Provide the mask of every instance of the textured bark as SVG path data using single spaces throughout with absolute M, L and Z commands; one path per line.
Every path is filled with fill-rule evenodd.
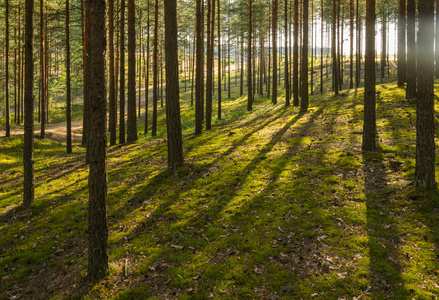
M 21 42 L 22 38 L 21 31 L 21 5 L 19 5 L 18 12 L 18 68 L 17 91 L 18 89 L 17 97 L 18 95 L 17 104 L 17 124 L 21 124 L 21 91 L 22 63 L 22 47 Z
M 286 92 L 285 94 L 286 100 L 285 106 L 289 106 L 290 104 L 290 88 L 289 73 L 288 52 L 288 36 L 287 32 L 288 24 L 288 0 L 285 0 L 284 4 L 285 8 L 284 14 L 285 28 L 285 33 L 286 31 L 285 38 L 285 66 L 285 72 L 284 76 Z
M 121 144 L 125 143 L 125 5 L 125 0 L 121 0 L 120 15 L 120 54 L 119 61 L 120 59 L 119 66 L 120 70 L 119 75 L 119 86 L 120 84 L 119 91 L 119 130 L 119 143 Z
M 434 34 L 434 3 L 430 0 L 418 0 L 419 27 L 418 36 L 417 63 L 417 71 L 418 86 L 416 111 L 417 115 L 416 126 L 416 160 L 414 186 L 422 188 L 432 188 L 436 186 L 435 177 L 435 144 L 434 139 L 435 135 L 434 114 L 434 56 L 433 49 L 434 43 L 432 37 Z
M 323 12 L 322 14 L 324 8 L 324 4 L 323 0 L 321 0 L 321 48 L 320 72 L 320 93 L 323 94 L 323 73 L 324 55 L 324 51 L 323 53 L 324 45 L 324 17 Z
M 332 76 L 333 88 L 335 95 L 339 95 L 339 77 L 338 70 L 337 49 L 337 43 L 336 38 L 337 40 L 337 33 L 336 35 L 337 29 L 337 4 L 339 0 L 335 0 L 333 1 L 332 12 L 332 63 Z
M 156 137 L 157 133 L 157 116 L 158 94 L 158 75 L 159 77 L 158 70 L 158 8 L 159 10 L 158 0 L 155 0 L 155 4 L 154 25 L 154 33 L 153 56 L 153 107 L 152 126 L 152 130 L 151 135 Z
M 70 60 L 70 7 L 69 0 L 66 0 L 66 42 L 65 40 L 66 46 L 66 103 L 67 106 L 66 111 L 66 153 L 72 153 L 72 145 L 71 122 L 71 83 Z
M 298 0 L 294 0 L 294 17 L 293 24 L 294 30 L 294 35 L 293 40 L 294 38 L 293 49 L 293 106 L 298 106 L 299 104 L 299 93 L 298 72 L 298 60 L 299 56 L 298 45 L 298 33 L 299 29 L 298 12 L 299 7 Z
M 364 105 L 364 113 L 363 134 L 362 151 L 376 151 L 376 111 L 375 88 L 376 73 L 375 72 L 375 0 L 366 0 L 366 39 L 365 43 L 366 47 L 365 54 L 365 82 Z
M 34 30 L 33 21 L 34 0 L 26 0 L 25 3 L 25 69 L 25 79 L 24 102 L 25 108 L 24 131 L 23 163 L 24 169 L 24 185 L 23 206 L 28 208 L 34 199 L 34 161 L 33 157 L 34 153 L 34 144 L 33 140 L 34 132 L 34 97 L 33 93 L 34 75 L 33 52 L 33 34 Z
M 398 87 L 403 87 L 406 80 L 406 0 L 399 0 L 398 17 L 398 43 L 397 58 L 398 64 L 397 63 Z
M 110 146 L 115 145 L 116 143 L 117 117 L 117 104 L 115 90 L 115 72 L 114 49 L 114 0 L 108 0 L 109 12 L 109 31 L 108 35 L 109 41 L 109 94 L 109 120 L 110 142 Z
M 383 16 L 382 20 L 383 24 L 382 25 L 382 47 L 381 66 L 381 83 L 382 81 L 382 80 L 385 76 L 386 65 L 387 51 L 387 11 L 385 7 L 383 7 Z
M 127 142 L 131 143 L 137 140 L 137 133 L 136 110 L 136 56 L 135 52 L 136 48 L 135 20 L 135 0 L 128 0 L 128 109 L 127 132 Z
M 6 128 L 6 132 L 5 136 L 10 138 L 10 114 L 9 91 L 9 0 L 6 0 L 5 3 L 5 100 Z
M 349 88 L 352 89 L 353 87 L 353 54 L 354 34 L 354 1 L 352 0 L 350 0 L 349 6 L 350 18 L 350 68 L 349 79 L 350 77 L 349 84 Z
M 253 23 L 252 25 L 253 19 L 253 1 L 249 0 L 249 7 L 248 28 L 248 40 L 247 51 L 248 49 L 247 57 L 247 61 L 246 59 L 248 72 L 247 76 L 248 94 L 247 109 L 248 111 L 252 111 L 253 99 L 253 90 L 252 69 L 252 62 L 251 64 L 252 58 L 252 31 Z
M 177 17 L 177 4 L 176 0 L 164 0 L 165 10 L 165 49 L 166 53 L 165 57 L 166 61 L 166 106 L 167 128 L 168 156 L 168 168 L 176 168 L 184 164 L 183 155 L 182 135 L 181 126 L 179 96 L 178 64 Z
M 277 69 L 278 65 L 277 64 L 277 31 L 278 9 L 278 5 L 277 0 L 272 0 L 272 33 L 273 41 L 272 39 L 273 55 L 273 82 L 272 91 L 272 103 L 275 104 L 277 103 L 277 82 L 278 78 Z
M 138 98 L 138 113 L 137 117 L 140 118 L 141 112 L 141 105 L 142 85 L 142 49 L 143 51 L 142 44 L 143 31 L 142 26 L 142 9 L 140 9 L 139 16 L 139 47 L 138 64 L 137 62 L 138 70 L 138 91 L 139 89 Z
M 211 60 L 211 56 L 213 49 L 213 45 L 211 42 L 212 36 L 214 35 L 211 29 L 212 15 L 212 2 L 216 0 L 207 0 L 207 58 L 206 65 L 207 69 L 206 75 L 207 73 L 206 80 L 206 130 L 211 130 L 212 106 L 212 96 L 213 91 L 212 86 L 213 76 L 212 78 L 213 72 L 213 61 Z
M 220 14 L 221 14 L 220 4 L 220 0 L 217 0 L 217 7 L 218 5 L 217 12 L 217 23 L 218 47 L 218 119 L 221 119 L 222 114 L 221 91 L 221 18 Z
M 146 75 L 145 84 L 145 117 L 144 130 L 144 134 L 146 135 L 148 131 L 148 123 L 149 91 L 149 74 L 150 56 L 149 57 L 150 47 L 150 0 L 147 0 L 148 4 L 147 5 L 147 14 L 148 12 L 147 21 L 147 33 L 146 54 L 146 62 L 145 71 Z
M 203 83 L 204 79 L 204 48 L 203 25 L 204 23 L 202 9 L 202 0 L 196 0 L 196 17 L 197 21 L 196 28 L 196 83 L 195 91 L 196 89 L 195 102 L 195 134 L 201 134 L 202 130 L 204 109 L 203 110 L 204 94 L 204 87 Z
M 439 78 L 439 0 L 436 0 L 436 24 L 435 43 L 435 59 L 436 63 L 435 76 L 437 78 Z
M 308 95 L 309 91 L 308 86 L 308 15 L 309 5 L 308 0 L 303 0 L 303 22 L 302 45 L 302 61 L 301 72 L 302 94 L 301 92 L 302 98 L 300 112 L 303 113 L 307 112 L 308 108 Z
M 102 279 L 105 275 L 108 269 L 108 233 L 106 215 L 107 186 L 106 163 L 106 103 L 105 70 L 106 28 L 105 29 L 106 0 L 90 0 L 90 69 L 90 105 L 92 118 L 90 123 L 89 140 L 90 164 L 88 185 L 89 189 L 89 200 L 88 231 L 89 237 L 88 260 L 88 279 L 93 282 Z
M 41 124 L 40 137 L 43 138 L 45 137 L 46 109 L 46 91 L 45 68 L 45 53 L 44 40 L 45 36 L 44 27 L 44 4 L 43 0 L 40 0 L 40 57 L 40 72 L 41 94 Z
M 356 17 L 357 25 L 356 46 L 356 50 L 357 48 L 356 57 L 356 81 L 355 83 L 356 87 L 359 87 L 361 80 L 361 17 L 359 13 L 359 0 L 357 0 L 356 3 Z
M 407 81 L 406 96 L 407 99 L 414 99 L 416 96 L 416 38 L 415 34 L 416 12 L 416 0 L 407 0 L 407 72 L 406 77 Z

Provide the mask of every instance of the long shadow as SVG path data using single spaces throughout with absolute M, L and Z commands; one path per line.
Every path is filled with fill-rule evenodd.
M 400 262 L 398 250 L 401 244 L 400 236 L 392 226 L 394 222 L 392 218 L 389 194 L 388 193 L 388 184 L 385 173 L 385 166 L 382 160 L 375 158 L 374 153 L 363 153 L 363 165 L 365 193 L 367 225 L 367 230 L 369 237 L 368 241 L 370 259 L 369 266 L 371 287 L 370 292 L 376 298 L 410 299 L 410 294 L 405 287 L 402 275 L 402 266 Z

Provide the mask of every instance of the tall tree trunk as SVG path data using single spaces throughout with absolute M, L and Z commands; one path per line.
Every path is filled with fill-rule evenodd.
M 311 0 L 311 67 L 310 78 L 311 76 L 310 83 L 311 95 L 313 95 L 313 81 L 314 75 L 313 77 L 314 69 L 314 46 L 313 42 L 314 32 L 314 18 L 313 20 L 314 14 L 314 0 Z
M 323 70 L 324 62 L 324 16 L 323 14 L 324 4 L 323 0 L 321 0 L 321 46 L 320 69 L 320 93 L 323 94 L 323 74 L 324 68 Z M 354 0 L 350 0 L 352 1 Z
M 120 70 L 119 79 L 119 107 L 119 143 L 121 144 L 125 143 L 125 9 L 126 3 L 125 5 L 125 0 L 121 0 L 120 15 L 120 49 L 119 66 Z
M 353 54 L 354 34 L 354 1 L 352 0 L 350 0 L 349 6 L 350 28 L 350 60 L 349 87 L 351 90 L 353 87 Z
M 356 87 L 359 87 L 361 79 L 361 21 L 359 11 L 359 0 L 357 0 L 356 3 L 356 15 L 357 27 L 356 46 L 357 50 L 356 57 Z
M 26 0 L 25 3 L 25 78 L 25 92 L 24 99 L 25 108 L 24 131 L 23 163 L 24 171 L 24 184 L 23 207 L 29 207 L 34 200 L 34 144 L 33 140 L 34 136 L 34 97 L 33 93 L 34 75 L 33 52 L 33 37 L 34 29 L 33 22 L 34 0 Z
M 204 42 L 203 31 L 204 21 L 202 9 L 202 0 L 196 0 L 196 21 L 197 19 L 196 31 L 196 78 L 195 115 L 195 134 L 201 134 L 202 130 L 204 109 L 203 110 L 204 102 L 204 83 Z
M 139 47 L 138 64 L 137 62 L 138 68 L 138 91 L 139 89 L 138 96 L 138 113 L 137 117 L 140 118 L 141 113 L 141 109 L 142 81 L 142 39 L 143 35 L 142 24 L 142 9 L 140 9 L 139 16 Z
M 436 0 L 436 26 L 435 45 L 435 59 L 436 63 L 435 76 L 437 78 L 439 78 L 439 0 Z
M 70 7 L 69 0 L 66 0 L 66 63 L 66 103 L 67 107 L 66 112 L 66 132 L 67 130 L 66 139 L 66 149 L 67 153 L 72 153 L 72 145 L 71 122 L 71 83 L 70 60 Z
M 406 77 L 407 81 L 406 98 L 409 99 L 414 99 L 416 96 L 416 35 L 415 31 L 416 15 L 416 0 L 407 0 L 407 72 Z
M 108 0 L 109 12 L 109 31 L 108 35 L 109 41 L 109 120 L 110 142 L 110 146 L 116 145 L 117 109 L 117 104 L 115 92 L 115 65 L 114 58 L 114 0 Z
M 44 26 L 45 22 L 44 17 L 44 1 L 40 0 L 40 66 L 41 70 L 40 71 L 41 89 L 42 93 L 41 100 L 41 118 L 40 135 L 41 139 L 45 137 L 46 110 L 46 81 L 45 68 L 46 64 L 45 59 L 45 54 L 46 50 L 44 40 L 45 42 L 45 37 L 47 33 L 44 30 Z
M 220 4 L 220 0 L 217 0 L 217 7 L 218 5 L 217 11 L 218 9 L 217 16 L 217 23 L 218 47 L 218 119 L 221 119 L 222 112 L 221 101 L 221 73 L 221 17 L 220 12 L 221 14 Z
M 10 138 L 10 114 L 9 91 L 9 0 L 6 0 L 5 3 L 5 58 L 5 102 L 6 124 L 6 132 L 5 136 Z
M 135 21 L 135 0 L 128 0 L 128 109 L 127 132 L 127 142 L 131 143 L 137 140 L 137 133 L 136 110 L 136 44 Z
M 293 56 L 293 106 L 298 106 L 299 104 L 299 94 L 298 71 L 298 62 L 299 54 L 298 47 L 299 39 L 298 41 L 299 23 L 298 13 L 299 7 L 299 0 L 294 0 L 294 33 Z
M 145 74 L 146 72 L 145 87 L 145 117 L 144 130 L 144 134 L 146 135 L 148 131 L 149 103 L 149 74 L 150 56 L 149 57 L 150 47 L 150 0 L 147 0 L 147 14 L 148 12 L 147 21 L 147 32 L 146 53 L 146 67 Z
M 278 0 L 272 0 L 272 35 L 273 39 L 272 43 L 273 51 L 273 76 L 272 97 L 272 103 L 275 104 L 277 103 L 277 79 L 278 81 L 277 74 L 277 66 L 278 68 L 277 61 L 277 31 L 278 9 Z
M 178 64 L 177 17 L 177 0 L 164 0 L 165 10 L 165 45 L 166 53 L 165 57 L 166 61 L 166 110 L 167 130 L 168 152 L 168 167 L 172 169 L 180 166 L 184 164 L 183 156 L 182 135 L 180 114 L 179 93 Z
M 158 0 L 155 0 L 155 4 L 154 27 L 154 33 L 153 56 L 153 105 L 152 128 L 152 136 L 157 136 L 157 116 L 158 94 L 158 79 L 159 75 L 158 70 L 158 11 L 159 9 Z
M 229 9 L 228 16 L 228 27 L 227 25 L 228 30 L 227 37 L 227 42 L 228 68 L 228 99 L 230 99 L 231 95 L 231 82 L 230 84 L 231 78 L 231 71 L 230 52 L 230 11 Z
M 406 80 L 406 0 L 399 0 L 398 17 L 398 46 L 397 55 L 398 65 L 397 69 L 398 81 L 398 86 L 403 87 Z
M 252 58 L 252 31 L 253 23 L 252 25 L 253 19 L 253 0 L 249 0 L 249 7 L 248 28 L 248 46 L 247 44 L 248 49 L 247 60 L 246 59 L 248 72 L 247 75 L 248 94 L 247 109 L 248 111 L 252 111 L 253 99 L 253 92 L 252 71 L 252 62 L 251 64 Z
M 376 77 L 375 68 L 375 0 L 366 0 L 366 39 L 365 43 L 366 47 L 365 54 L 365 81 L 364 104 L 364 115 L 363 134 L 362 151 L 376 151 L 376 111 L 375 88 L 375 81 Z
M 416 111 L 417 116 L 416 125 L 416 159 L 414 185 L 421 188 L 431 188 L 436 187 L 435 176 L 435 144 L 434 140 L 435 136 L 434 111 L 434 43 L 432 37 L 434 34 L 434 5 L 433 1 L 427 0 L 418 0 L 418 11 L 419 27 L 418 36 L 417 65 L 418 87 Z
M 290 91 L 289 72 L 288 54 L 287 56 L 288 50 L 287 52 L 288 46 L 288 37 L 287 39 L 288 33 L 287 34 L 288 30 L 287 31 L 288 25 L 288 0 L 285 0 L 284 4 L 285 8 L 284 14 L 285 14 L 284 18 L 285 24 L 285 72 L 284 76 L 286 91 L 286 101 L 285 106 L 289 106 L 290 104 Z
M 22 40 L 21 29 L 21 5 L 19 5 L 18 14 L 18 88 L 17 111 L 17 124 L 21 124 L 21 84 L 22 80 L 21 80 L 23 75 L 22 68 L 23 63 L 22 62 L 22 48 L 21 44 Z
M 337 51 L 336 47 L 337 45 L 337 33 L 336 35 L 337 29 L 337 4 L 339 0 L 335 1 L 333 1 L 332 12 L 332 76 L 333 88 L 335 95 L 339 95 L 339 79 L 338 68 Z
M 303 113 L 307 112 L 308 108 L 308 69 L 308 18 L 309 10 L 308 6 L 309 6 L 308 0 L 303 0 L 303 30 L 302 37 L 303 37 L 302 44 L 302 62 L 301 71 L 302 93 L 302 98 L 300 112 Z
M 89 224 L 88 229 L 89 240 L 88 259 L 88 280 L 94 282 L 99 280 L 104 277 L 108 269 L 108 233 L 106 213 L 107 187 L 106 154 L 106 103 L 105 70 L 106 28 L 105 18 L 106 16 L 106 0 L 90 0 L 90 100 L 90 104 L 92 115 L 90 126 L 90 137 L 89 141 L 90 147 L 90 165 L 88 185 L 89 187 L 89 216 L 88 220 Z
M 211 30 L 212 14 L 212 2 L 216 0 L 207 0 L 207 58 L 206 65 L 207 69 L 206 84 L 206 130 L 211 130 L 212 106 L 212 82 L 213 80 L 212 75 L 213 75 L 212 68 L 213 70 L 212 62 L 210 58 L 213 50 L 213 45 L 211 41 L 213 33 Z

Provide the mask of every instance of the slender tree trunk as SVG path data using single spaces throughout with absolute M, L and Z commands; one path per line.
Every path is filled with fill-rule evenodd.
M 313 95 L 313 81 L 314 75 L 313 77 L 314 69 L 314 64 L 313 66 L 314 60 L 314 46 L 313 42 L 314 30 L 314 21 L 313 17 L 314 13 L 314 5 L 313 0 L 311 0 L 311 67 L 310 78 L 311 76 L 310 83 L 311 95 Z
M 324 18 L 323 14 L 324 4 L 323 0 L 321 0 L 321 46 L 320 72 L 320 93 L 323 94 L 323 74 L 324 56 Z M 350 0 L 352 1 L 354 0 Z
M 66 0 L 66 100 L 67 104 L 66 115 L 66 132 L 67 130 L 66 139 L 66 149 L 67 153 L 72 153 L 72 145 L 71 122 L 71 85 L 70 62 L 70 7 L 69 0 Z
M 356 57 L 356 87 L 359 87 L 361 79 L 361 22 L 359 12 L 359 0 L 357 0 L 356 3 L 356 15 L 357 27 L 356 46 L 357 50 Z
M 18 123 L 17 118 L 17 26 L 15 26 L 14 31 L 14 121 L 16 124 Z M 38 113 L 40 113 L 39 106 L 38 108 Z M 17 13 L 15 13 L 16 18 L 17 20 Z M 38 119 L 40 116 L 41 115 L 38 115 Z
M 302 98 L 300 112 L 303 113 L 307 112 L 308 108 L 308 89 L 309 91 L 308 84 L 308 18 L 309 10 L 308 6 L 309 6 L 308 0 L 303 0 L 303 31 L 302 35 L 303 39 L 302 46 L 302 64 L 301 71 L 302 93 Z
M 142 81 L 142 39 L 143 35 L 142 24 L 142 9 L 140 9 L 139 16 L 139 47 L 138 64 L 137 62 L 138 68 L 138 91 L 138 113 L 137 117 L 140 118 L 141 113 L 141 109 Z
M 157 136 L 157 117 L 158 95 L 158 75 L 159 77 L 158 70 L 158 11 L 159 9 L 158 0 L 155 0 L 155 4 L 154 27 L 154 33 L 153 56 L 153 107 L 152 130 L 152 136 Z
M 202 0 L 196 0 L 196 19 L 197 21 L 196 30 L 196 78 L 195 115 L 195 135 L 201 134 L 202 130 L 204 109 L 203 110 L 204 102 L 204 83 L 204 46 L 203 27 L 204 21 L 202 9 Z
M 6 0 L 5 3 L 5 99 L 6 127 L 6 132 L 5 136 L 10 138 L 10 114 L 9 91 L 9 0 Z
M 231 71 L 230 52 L 230 10 L 228 13 L 228 29 L 227 38 L 228 36 L 227 43 L 228 62 L 228 99 L 232 98 L 231 97 L 231 82 L 230 84 L 231 78 Z
M 252 71 L 252 62 L 251 64 L 252 58 L 252 31 L 253 23 L 252 25 L 253 19 L 253 0 L 249 0 L 249 7 L 248 28 L 248 45 L 247 64 L 248 72 L 247 76 L 248 94 L 247 109 L 248 111 L 252 111 L 253 99 L 253 92 Z
M 90 165 L 88 185 L 89 187 L 89 223 L 88 232 L 89 238 L 88 261 L 88 280 L 94 282 L 100 280 L 105 276 L 108 269 L 108 233 L 106 213 L 107 187 L 106 154 L 106 99 L 105 76 L 105 59 L 106 37 L 105 19 L 106 15 L 106 0 L 90 0 L 90 88 L 90 104 L 92 115 L 90 126 L 90 137 L 89 141 L 90 147 Z
M 273 76 L 272 97 L 272 102 L 273 104 L 277 104 L 277 82 L 278 78 L 277 77 L 277 66 L 278 68 L 277 61 L 277 31 L 278 9 L 278 0 L 272 0 L 272 35 L 273 39 L 272 43 L 273 53 Z
M 436 63 L 435 76 L 437 78 L 439 78 L 439 0 L 436 0 L 436 25 L 435 44 L 435 59 Z
M 336 32 L 337 26 L 337 4 L 339 0 L 335 1 L 333 1 L 332 12 L 332 75 L 333 87 L 335 95 L 339 95 L 339 80 L 338 69 L 337 50 L 336 48 L 337 44 L 337 36 Z
M 365 82 L 364 105 L 364 115 L 363 134 L 362 151 L 376 151 L 376 111 L 375 88 L 375 81 L 376 77 L 375 68 L 375 0 L 366 0 L 366 39 L 365 46 L 366 44 L 365 59 Z
M 240 96 L 244 95 L 243 94 L 244 78 L 244 54 L 245 56 L 244 47 L 244 37 L 243 35 L 241 39 L 240 43 L 241 41 L 240 47 L 241 45 L 241 64 L 240 81 Z
M 350 28 L 350 64 L 349 83 L 349 88 L 352 89 L 353 87 L 353 55 L 354 33 L 354 1 L 350 0 L 349 6 Z
M 128 103 L 127 138 L 127 142 L 131 143 L 137 140 L 137 133 L 136 110 L 136 44 L 135 21 L 135 0 L 128 0 Z
M 222 102 L 221 96 L 222 98 L 221 91 L 221 17 L 220 12 L 221 14 L 220 4 L 220 0 L 217 0 L 218 11 L 217 14 L 217 23 L 218 47 L 218 119 L 221 119 L 222 115 L 222 109 L 221 104 L 222 106 L 221 100 Z
M 144 132 L 145 136 L 148 132 L 148 124 L 149 112 L 148 114 L 149 108 L 149 75 L 150 55 L 149 57 L 150 49 L 150 0 L 147 0 L 148 4 L 147 5 L 147 14 L 148 12 L 147 21 L 147 33 L 146 54 L 146 69 L 145 74 L 146 72 L 145 87 L 145 115 Z
M 212 85 L 213 77 L 212 79 L 213 71 L 212 60 L 210 59 L 213 49 L 213 45 L 211 41 L 213 33 L 211 30 L 212 14 L 212 2 L 216 0 L 207 0 L 207 58 L 206 65 L 207 69 L 206 84 L 206 130 L 211 130 L 212 106 Z
M 398 52 L 397 56 L 398 64 L 397 70 L 398 78 L 398 86 L 403 87 L 406 80 L 406 0 L 399 0 L 398 17 Z
M 415 31 L 416 15 L 416 0 L 407 0 L 407 70 L 406 77 L 407 81 L 406 98 L 409 99 L 416 99 L 416 35 Z
M 34 136 L 34 97 L 33 93 L 34 75 L 33 52 L 33 37 L 34 29 L 33 22 L 34 0 L 26 0 L 25 3 L 25 78 L 25 92 L 24 99 L 25 108 L 24 131 L 23 163 L 24 171 L 24 182 L 23 207 L 29 207 L 34 200 L 34 144 L 33 140 Z
M 418 11 L 419 27 L 418 36 L 417 65 L 418 87 L 416 111 L 417 115 L 416 126 L 416 160 L 414 186 L 422 188 L 431 188 L 436 187 L 435 176 L 435 144 L 434 139 L 435 137 L 434 110 L 434 43 L 432 37 L 434 34 L 434 5 L 433 1 L 427 0 L 418 0 Z
M 125 143 L 125 9 L 126 3 L 125 5 L 125 0 L 121 0 L 120 15 L 120 50 L 119 65 L 120 69 L 119 76 L 119 86 L 120 84 L 119 91 L 119 130 L 119 143 L 121 144 Z
M 286 91 L 286 101 L 285 106 L 289 106 L 290 104 L 290 91 L 289 72 L 289 67 L 287 51 L 288 47 L 288 41 L 287 36 L 288 36 L 287 32 L 288 24 L 288 0 L 285 0 L 284 4 L 285 8 L 284 14 L 285 14 L 284 18 L 285 24 L 285 72 L 284 76 Z
M 117 107 L 115 91 L 115 82 L 114 49 L 114 0 L 108 0 L 109 12 L 109 31 L 108 35 L 109 41 L 109 120 L 110 142 L 110 146 L 116 145 Z
M 299 4 L 299 0 L 294 0 L 294 33 L 293 56 L 293 106 L 299 106 L 299 98 L 298 67 L 298 61 L 299 57 L 298 44 L 299 20 L 298 16 Z

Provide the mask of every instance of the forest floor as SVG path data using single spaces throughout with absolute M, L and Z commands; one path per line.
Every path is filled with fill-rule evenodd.
M 92 285 L 86 282 L 87 255 L 87 167 L 84 162 L 84 149 L 75 143 L 74 154 L 67 155 L 61 143 L 47 139 L 35 139 L 35 201 L 30 209 L 21 209 L 23 136 L 0 139 L 0 299 L 144 299 L 149 297 L 160 299 L 437 299 L 439 295 L 439 195 L 437 191 L 422 192 L 409 185 L 413 178 L 415 159 L 415 104 L 404 99 L 405 92 L 393 83 L 378 85 L 377 116 L 379 152 L 361 153 L 363 89 L 343 91 L 338 97 L 328 93 L 311 96 L 309 113 L 299 114 L 298 108 L 284 106 L 284 91 L 280 91 L 279 104 L 274 106 L 265 98 L 257 96 L 253 112 L 246 112 L 246 99 L 234 89 L 230 100 L 223 99 L 223 120 L 215 119 L 213 129 L 198 136 L 193 135 L 193 109 L 190 105 L 190 91 L 182 95 L 185 166 L 173 171 L 167 171 L 165 109 L 159 109 L 159 132 L 155 139 L 141 134 L 137 143 L 108 147 L 108 215 L 110 270 L 105 279 Z M 139 118 L 139 129 L 145 120 Z

